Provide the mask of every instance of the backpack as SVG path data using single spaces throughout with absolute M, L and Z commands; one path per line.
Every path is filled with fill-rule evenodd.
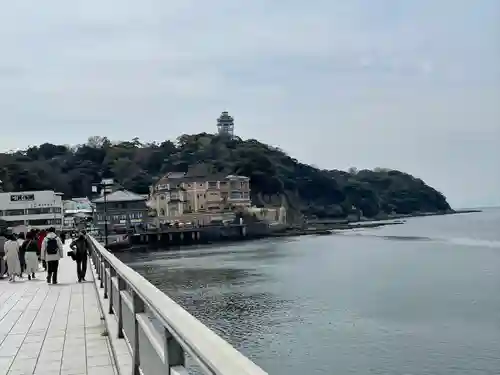
M 47 239 L 46 250 L 47 254 L 52 255 L 58 254 L 59 250 L 57 239 L 58 238 L 49 238 Z

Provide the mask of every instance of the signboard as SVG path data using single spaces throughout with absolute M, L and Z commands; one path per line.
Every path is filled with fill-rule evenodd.
M 14 195 L 10 195 L 10 201 L 13 202 L 17 202 L 34 201 L 35 199 L 35 195 L 33 194 L 16 194 Z

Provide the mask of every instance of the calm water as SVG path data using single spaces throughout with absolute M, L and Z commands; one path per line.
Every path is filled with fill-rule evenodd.
M 122 256 L 129 264 L 270 373 L 274 375 L 333 374 L 427 374 L 438 375 L 469 374 L 500 374 L 500 210 L 488 210 L 482 213 L 409 219 L 404 225 L 346 232 L 330 236 L 310 236 L 291 240 L 261 241 L 220 248 L 202 248 L 177 251 L 147 253 Z

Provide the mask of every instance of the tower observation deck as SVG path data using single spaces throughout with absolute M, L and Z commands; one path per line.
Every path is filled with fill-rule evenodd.
M 227 111 L 223 111 L 217 121 L 218 134 L 221 135 L 227 136 L 231 138 L 234 136 L 234 121 L 233 117 L 229 115 Z

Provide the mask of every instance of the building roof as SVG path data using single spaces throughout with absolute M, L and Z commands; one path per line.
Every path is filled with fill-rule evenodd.
M 74 198 L 70 199 L 78 203 L 90 203 L 90 202 L 89 198 L 85 197 L 80 197 L 78 198 Z
M 249 179 L 245 176 L 229 175 L 226 173 L 221 173 L 205 175 L 192 175 L 186 174 L 182 172 L 172 172 L 168 173 L 156 182 L 155 185 L 156 186 L 169 183 L 185 183 L 203 181 L 219 181 L 235 179 Z
M 140 201 L 144 201 L 147 199 L 142 196 L 126 190 L 118 190 L 114 192 L 106 195 L 106 201 L 109 202 L 121 202 Z M 95 203 L 104 203 L 104 196 L 98 198 L 93 201 Z

